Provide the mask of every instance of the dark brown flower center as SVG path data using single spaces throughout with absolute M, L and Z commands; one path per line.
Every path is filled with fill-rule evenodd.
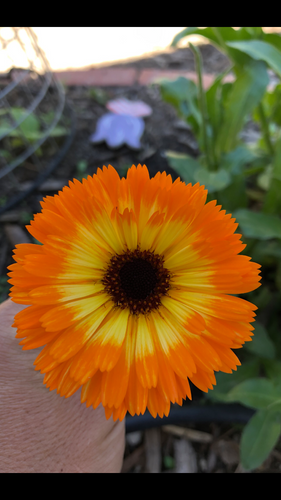
M 170 275 L 168 270 L 163 266 L 164 258 L 152 252 L 136 250 L 114 255 L 111 259 L 108 267 L 102 281 L 106 290 L 118 306 L 122 308 L 128 307 L 132 313 L 137 314 L 141 313 L 144 314 L 158 308 L 161 303 L 161 297 L 167 293 L 170 287 Z

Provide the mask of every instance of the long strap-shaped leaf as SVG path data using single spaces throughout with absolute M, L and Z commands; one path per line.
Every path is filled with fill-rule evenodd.
M 273 161 L 273 168 L 271 177 L 271 181 L 269 189 L 266 194 L 263 208 L 263 212 L 270 214 L 281 214 L 281 199 L 280 195 L 281 191 L 281 139 L 279 139 L 275 145 L 275 155 Z
M 247 117 L 259 103 L 267 87 L 269 80 L 265 64 L 260 61 L 252 61 L 237 78 L 227 96 L 224 113 L 223 121 L 220 128 L 220 132 L 217 139 L 216 150 L 222 152 L 228 152 L 233 149 L 237 144 L 237 137 L 244 124 Z
M 254 59 L 259 60 L 266 62 L 271 69 L 281 78 L 281 51 L 271 44 L 263 41 L 255 40 L 249 40 L 247 41 L 242 41 L 228 42 L 225 44 L 229 47 L 237 49 L 247 54 Z

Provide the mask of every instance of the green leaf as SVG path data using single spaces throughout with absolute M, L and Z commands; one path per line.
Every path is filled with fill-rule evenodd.
M 5 134 L 9 133 L 9 132 L 11 128 L 11 126 L 10 125 L 3 121 L 2 122 L 0 125 L 0 136 L 4 135 Z
M 281 50 L 281 37 L 279 34 L 275 33 L 263 33 L 262 39 L 263 41 L 268 43 L 275 47 L 276 49 Z
M 245 362 L 240 366 L 237 367 L 237 370 L 230 374 L 228 373 L 218 372 L 216 375 L 216 384 L 213 389 L 213 390 L 207 393 L 208 398 L 217 401 L 222 401 L 227 402 L 228 393 L 238 384 L 250 378 L 258 376 L 259 365 L 258 360 Z
M 4 149 L 0 149 L 0 157 L 2 157 L 6 159 L 8 161 L 10 161 L 12 159 L 12 155 L 10 151 Z
M 198 28 L 194 27 L 195 28 L 185 28 L 173 38 L 173 40 L 171 44 L 172 47 L 176 47 L 176 46 L 182 38 L 184 38 L 189 35 L 191 35 L 200 31 Z
M 277 264 L 277 267 L 275 271 L 274 281 L 277 288 L 277 289 L 281 290 L 281 263 L 280 260 Z
M 201 167 L 194 172 L 194 178 L 195 182 L 199 182 L 200 184 L 205 186 L 209 193 L 213 193 L 214 192 L 219 191 L 230 185 L 231 181 L 231 176 L 228 171 L 224 169 L 220 169 L 215 172 L 210 172 L 203 167 Z
M 35 115 L 31 113 L 25 118 L 19 127 L 24 135 L 29 139 L 29 138 L 33 139 L 33 136 L 37 134 L 39 132 L 40 126 L 39 120 L 37 119 Z M 12 108 L 11 113 L 16 122 L 17 121 L 23 118 L 27 111 L 22 108 Z
M 280 213 L 281 209 L 281 199 L 280 195 L 281 191 L 281 139 L 278 140 L 275 146 L 275 153 L 273 161 L 270 183 L 269 189 L 266 194 L 263 208 L 263 212 L 269 214 Z
M 277 360 L 263 360 L 263 367 L 264 365 L 266 375 L 276 383 L 276 380 L 279 386 L 281 382 L 281 361 Z
M 257 155 L 245 145 L 239 145 L 238 147 L 228 153 L 222 154 L 221 163 L 221 168 L 224 168 L 230 172 L 235 175 L 242 174 L 244 166 L 253 162 L 257 159 Z
M 272 301 L 274 297 L 273 293 L 269 287 L 268 285 L 264 284 L 264 285 L 255 290 L 247 295 L 247 299 L 251 302 L 253 302 L 257 307 L 259 311 L 260 311 L 266 308 L 271 301 Z M 247 250 L 246 248 L 246 253 L 248 253 Z
M 10 132 L 11 126 L 7 119 L 1 119 L 0 134 L 9 132 L 9 137 L 14 138 L 13 146 L 20 146 L 24 144 L 22 134 L 31 142 L 34 142 L 41 139 L 44 134 L 44 131 L 40 130 L 40 120 L 32 113 L 28 115 L 18 127 Z M 16 107 L 11 109 L 11 113 L 13 117 L 16 122 L 20 120 L 25 116 L 26 112 L 25 108 L 18 108 Z M 59 137 L 67 135 L 67 130 L 65 127 L 57 125 L 48 135 L 54 137 Z M 52 111 L 48 113 L 42 114 L 42 120 L 47 124 L 51 124 L 54 117 L 54 112 Z M 6 114 L 9 110 L 5 109 Z
M 281 77 L 281 52 L 275 47 L 269 43 L 263 41 L 257 40 L 249 40 L 247 41 L 243 41 L 227 42 L 227 46 L 234 48 L 243 52 L 247 54 L 251 57 L 257 60 L 261 60 L 267 63 L 270 68 L 278 75 Z
M 227 72 L 226 72 L 217 76 L 210 87 L 209 87 L 205 93 L 207 110 L 207 113 L 212 132 L 212 140 L 216 139 L 219 129 L 222 117 L 222 102 L 221 96 L 222 80 Z
M 238 31 L 231 27 L 218 27 L 214 29 L 219 33 L 220 40 L 214 31 L 212 27 L 201 28 L 195 27 L 187 27 L 175 36 L 172 42 L 171 46 L 176 46 L 181 39 L 194 34 L 202 36 L 213 42 L 221 47 L 222 45 L 220 39 L 224 41 L 247 40 L 252 38 L 252 35 L 248 32 L 246 28 L 240 28 Z
M 195 183 L 194 174 L 197 169 L 201 168 L 200 163 L 195 159 L 187 155 L 171 151 L 166 151 L 165 153 L 167 160 L 169 164 L 181 178 L 182 181 L 186 183 Z
M 255 325 L 254 335 L 251 342 L 247 342 L 245 345 L 246 350 L 263 358 L 273 359 L 275 355 L 275 348 L 274 344 L 269 337 L 267 332 L 264 326 L 260 322 L 255 322 L 254 327 Z
M 238 402 L 247 406 L 251 408 L 258 409 L 263 409 L 268 407 L 273 404 L 275 404 L 278 399 L 280 399 L 280 395 L 276 389 L 276 387 L 272 381 L 268 379 L 264 378 L 253 378 L 244 381 L 233 388 L 227 395 L 227 402 Z
M 213 170 L 215 166 L 215 161 L 213 148 L 210 140 L 212 137 L 213 133 L 208 119 L 206 102 L 205 91 L 203 87 L 202 78 L 202 58 L 199 49 L 191 43 L 189 45 L 194 55 L 195 61 L 195 67 L 197 76 L 198 84 L 198 106 L 200 113 L 201 119 L 199 123 L 199 131 L 198 138 L 199 146 L 205 158 L 207 163 L 208 169 Z
M 257 185 L 262 189 L 265 191 L 268 191 L 270 187 L 272 176 L 272 172 L 273 168 L 272 165 L 267 165 L 264 170 L 257 178 Z
M 80 174 L 84 174 L 88 167 L 88 162 L 85 160 L 79 160 L 76 165 L 77 170 Z
M 163 460 L 163 462 L 165 469 L 173 469 L 175 466 L 175 461 L 174 457 L 173 457 L 169 455 L 164 455 Z
M 238 208 L 242 208 L 247 207 L 248 201 L 246 190 L 246 185 L 244 176 L 242 174 L 238 175 L 233 175 L 232 178 L 231 184 L 222 190 L 217 193 L 217 198 L 218 204 L 222 205 L 227 212 L 231 213 Z
M 281 242 L 280 242 L 276 240 L 272 240 L 274 241 L 262 242 L 258 242 L 254 249 L 257 256 L 266 256 L 273 257 L 276 259 L 280 259 L 281 261 Z M 256 260 L 259 261 L 259 259 Z M 254 260 L 254 255 L 253 258 Z
M 281 295 L 281 291 L 274 292 L 276 293 L 271 293 L 270 306 L 270 312 L 268 320 L 267 329 L 269 333 L 271 338 L 275 344 L 277 354 L 276 358 L 281 360 L 281 353 L 280 330 L 280 311 Z M 281 386 L 280 388 L 280 395 L 281 393 Z
M 281 99 L 281 84 L 277 84 L 279 85 L 276 85 L 273 91 L 268 91 L 266 94 L 268 102 L 267 107 L 268 107 L 268 111 L 267 113 L 269 117 L 269 121 L 275 123 L 279 126 L 281 126 L 281 103 L 280 105 Z
M 46 124 L 50 125 L 54 119 L 55 115 L 54 111 L 51 110 L 46 113 L 42 113 L 42 119 Z
M 32 135 L 40 134 L 40 125 L 38 120 L 35 116 L 31 114 L 23 121 L 19 127 L 27 138 L 34 136 Z
M 131 164 L 125 163 L 124 163 L 118 167 L 118 171 L 120 178 L 128 176 L 127 175 L 127 173 L 129 169 L 131 166 Z
M 15 134 L 11 134 L 12 138 L 11 139 L 11 144 L 12 148 L 22 147 L 24 144 L 23 139 Z
M 17 121 L 21 119 L 26 114 L 26 110 L 24 108 L 14 107 L 9 110 L 7 107 L 7 111 L 10 112 L 13 117 L 14 120 Z
M 231 27 L 218 27 L 214 28 L 210 27 L 202 28 L 192 27 L 188 27 L 183 30 L 175 36 L 172 42 L 171 46 L 176 46 L 181 39 L 193 34 L 202 36 L 208 39 L 212 43 L 216 45 L 218 49 L 225 53 L 235 64 L 239 65 L 243 65 L 249 62 L 250 59 L 248 55 L 243 53 L 240 51 L 227 46 L 226 42 L 229 41 L 245 40 L 249 40 L 252 38 L 252 34 L 249 33 L 246 28 L 243 27 L 237 30 Z
M 164 79 L 159 80 L 158 82 L 160 86 L 161 90 L 167 98 L 176 103 L 186 100 L 189 97 L 190 93 L 194 99 L 197 95 L 197 88 L 195 83 L 191 80 L 181 76 L 174 80 Z
M 180 76 L 175 80 L 163 79 L 157 80 L 163 100 L 171 104 L 176 108 L 178 112 L 181 117 L 187 118 L 191 115 L 199 126 L 201 123 L 201 116 L 198 108 L 197 101 L 197 87 L 195 83 L 191 80 Z
M 79 160 L 76 165 L 77 176 L 78 180 L 82 180 L 88 167 L 88 163 L 87 161 L 82 159 L 83 160 Z
M 237 78 L 227 96 L 225 104 L 224 115 L 216 143 L 216 150 L 223 152 L 229 152 L 237 146 L 238 140 L 238 134 L 244 126 L 246 118 L 255 108 L 261 99 L 266 89 L 269 79 L 265 64 L 261 62 L 253 61 Z
M 53 137 L 59 137 L 63 136 L 67 134 L 67 129 L 65 127 L 61 126 L 56 126 L 50 133 L 49 135 Z M 41 135 L 42 137 L 42 132 Z
M 219 47 L 229 58 L 235 65 L 235 70 L 237 74 L 241 71 L 241 67 L 242 67 L 250 62 L 250 59 L 248 55 L 240 52 L 228 46 L 226 43 L 228 41 L 247 40 L 252 38 L 252 34 L 246 28 L 242 27 L 237 30 L 233 28 L 229 27 L 213 27 L 212 30 L 216 36 Z
M 252 38 L 258 38 L 263 35 L 263 31 L 261 27 L 245 27 L 244 29 L 250 34 Z
M 275 238 L 281 238 L 281 222 L 280 218 L 276 216 L 252 211 L 248 209 L 237 209 L 232 215 L 236 218 L 239 225 L 238 231 L 241 230 L 244 236 L 251 238 L 255 238 L 265 240 Z
M 278 419 L 278 413 L 264 409 L 258 411 L 249 421 L 246 425 L 242 433 L 240 446 L 241 454 L 241 464 L 245 470 L 251 470 L 257 468 L 262 464 L 276 444 L 279 438 L 281 430 L 281 425 Z
M 109 94 L 101 88 L 95 87 L 93 87 L 89 89 L 88 93 L 89 97 L 90 97 L 98 103 L 104 106 L 109 99 Z

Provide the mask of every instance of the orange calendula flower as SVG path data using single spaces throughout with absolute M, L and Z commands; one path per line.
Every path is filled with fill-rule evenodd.
M 122 420 L 128 410 L 131 415 L 144 413 L 147 408 L 153 416 L 168 415 L 171 402 L 181 404 L 186 397 L 191 398 L 189 380 L 204 392 L 215 385 L 214 371 L 232 372 L 240 363 L 233 351 L 251 339 L 256 306 L 234 295 L 254 290 L 260 285 L 259 266 L 248 257 L 239 254 L 244 248 L 239 235 L 235 233 L 238 224 L 213 201 L 206 203 L 207 192 L 203 186 L 182 183 L 179 178 L 175 182 L 163 172 L 150 179 L 146 166 L 133 166 L 122 180 L 113 167 L 104 168 L 81 182 L 75 179 L 57 195 L 46 197 L 42 203 L 42 212 L 35 215 L 27 229 L 41 244 L 18 244 L 14 251 L 15 263 L 10 266 L 12 301 L 30 306 L 16 314 L 14 324 L 24 349 L 44 347 L 34 363 L 44 376 L 44 382 L 50 390 L 56 389 L 61 396 L 69 397 L 82 386 L 81 401 L 96 408 L 100 403 L 104 406 L 106 416 Z

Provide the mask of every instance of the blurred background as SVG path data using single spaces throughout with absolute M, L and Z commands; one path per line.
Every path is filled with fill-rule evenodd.
M 258 306 L 254 338 L 237 353 L 242 365 L 233 374 L 217 373 L 217 386 L 206 395 L 192 386 L 193 400 L 184 402 L 183 408 L 174 407 L 168 420 L 128 419 L 123 472 L 281 472 L 281 466 L 281 219 L 281 28 L 242 27 L 194 28 L 170 27 L 64 27 L 0 28 L 0 303 L 8 298 L 10 285 L 7 281 L 7 267 L 13 263 L 13 247 L 20 243 L 37 243 L 25 227 L 40 209 L 44 196 L 53 196 L 74 178 L 81 180 L 109 163 L 124 177 L 132 164 L 146 164 L 152 177 L 161 170 L 185 182 L 204 184 L 208 190 L 208 201 L 215 200 L 237 219 L 247 254 L 262 266 L 262 286 L 244 297 Z M 200 88 L 201 75 L 205 92 Z M 127 126 L 128 114 L 130 123 L 137 127 Z M 111 127 L 105 127 L 110 116 Z
M 171 51 L 170 45 L 175 35 L 185 28 L 181 27 L 34 27 L 32 28 L 38 39 L 38 44 L 45 52 L 52 70 L 55 71 L 93 66 L 101 66 L 110 63 L 131 58 L 142 57 L 165 51 Z M 180 40 L 178 47 L 187 46 L 187 42 L 197 43 L 202 42 L 203 38 L 197 35 L 193 35 L 186 39 Z M 266 32 L 277 32 L 280 28 L 262 28 Z M 5 71 L 4 62 L 0 57 L 0 71 Z M 18 61 L 18 67 L 22 66 L 23 61 Z
M 52 71 L 87 67 L 94 65 L 102 65 L 121 60 L 150 54 L 168 49 L 172 39 L 183 28 L 171 27 L 167 27 L 163 28 L 159 27 L 152 28 L 132 27 L 118 28 L 112 27 L 32 27 L 33 30 L 38 39 L 38 43 L 41 49 L 45 51 L 51 67 Z M 0 71 L 6 71 L 3 58 L 0 58 Z M 18 60 L 18 67 L 23 66 L 24 56 L 22 60 Z
M 85 67 L 93 65 L 100 65 L 119 60 L 135 57 L 162 51 L 168 48 L 174 36 L 184 28 L 172 27 L 157 27 L 153 28 L 137 27 L 128 27 L 122 28 L 110 27 L 34 27 L 32 28 L 38 39 L 38 43 L 41 49 L 44 50 L 48 59 L 52 70 L 61 70 Z M 5 71 L 5 68 L 1 67 L 1 60 L 0 62 L 0 71 Z M 23 65 L 19 60 L 19 67 Z

